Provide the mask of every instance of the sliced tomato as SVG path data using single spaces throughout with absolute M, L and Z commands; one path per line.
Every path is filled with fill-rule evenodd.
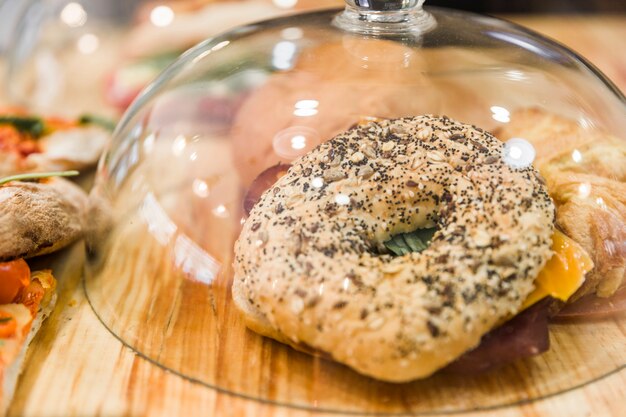
M 28 287 L 30 283 L 30 269 L 27 263 L 22 258 L 11 262 L 0 263 L 0 304 L 8 304 L 13 302 L 24 288 Z
M 32 316 L 36 316 L 38 310 L 42 300 L 45 295 L 45 290 L 41 283 L 36 280 L 32 280 L 30 284 L 26 287 L 22 289 L 17 297 L 16 296 L 15 302 L 23 305 L 28 308 Z
M 27 134 L 20 132 L 14 127 L 10 125 L 0 125 L 0 150 L 6 153 L 10 153 L 13 152 L 25 157 L 33 153 L 40 152 L 40 148 L 36 141 Z

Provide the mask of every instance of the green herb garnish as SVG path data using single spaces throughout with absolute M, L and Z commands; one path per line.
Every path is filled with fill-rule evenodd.
M 12 319 L 13 321 L 13 317 L 11 316 L 9 317 L 1 317 L 0 320 L 0 324 L 3 324 L 11 321 Z
M 386 242 L 384 242 L 385 247 L 393 254 L 397 256 L 401 256 L 412 252 L 416 252 L 418 253 L 424 251 L 429 246 L 433 236 L 437 230 L 437 228 L 427 228 L 423 229 L 418 229 L 412 232 L 396 235 Z
M 34 137 L 40 137 L 43 133 L 45 129 L 45 125 L 44 121 L 40 118 L 31 116 L 11 116 L 5 115 L 0 117 L 0 124 L 7 124 L 11 125 L 21 132 L 30 134 Z
M 47 178 L 54 177 L 70 177 L 79 175 L 78 171 L 73 170 L 71 171 L 45 172 L 33 173 L 29 173 L 14 175 L 2 178 L 0 178 L 0 185 L 15 181 L 30 181 Z
M 78 119 L 78 123 L 81 125 L 90 125 L 90 124 L 99 126 L 107 130 L 112 131 L 116 128 L 116 122 L 107 118 L 95 115 L 85 114 Z

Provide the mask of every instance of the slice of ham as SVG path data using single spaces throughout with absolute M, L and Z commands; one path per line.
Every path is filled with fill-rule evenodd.
M 599 319 L 615 315 L 626 312 L 626 285 L 615 292 L 611 297 L 605 298 L 598 297 L 594 294 L 590 294 L 581 298 L 575 302 L 567 305 L 562 309 L 558 313 L 554 318 L 555 320 L 564 319 Z
M 266 169 L 257 176 L 250 186 L 244 198 L 243 205 L 247 216 L 260 199 L 263 193 L 267 190 L 280 178 L 287 172 L 291 165 L 279 163 L 278 164 Z
M 517 360 L 534 356 L 547 351 L 549 347 L 548 317 L 551 300 L 546 298 L 525 310 L 500 326 L 483 336 L 478 347 L 466 353 L 445 368 L 443 372 L 463 374 L 475 374 L 489 371 Z

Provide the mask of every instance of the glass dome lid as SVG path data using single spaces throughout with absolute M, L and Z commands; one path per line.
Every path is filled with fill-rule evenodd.
M 97 316 L 119 339 L 152 362 L 193 381 L 237 395 L 287 406 L 354 414 L 454 413 L 518 404 L 575 389 L 624 368 L 626 361 L 625 323 L 626 203 L 626 99 L 601 73 L 573 52 L 528 30 L 495 18 L 425 6 L 419 1 L 348 1 L 345 8 L 290 16 L 239 28 L 201 43 L 184 54 L 141 94 L 125 115 L 101 164 L 92 196 L 92 229 L 87 239 L 88 259 L 85 289 Z

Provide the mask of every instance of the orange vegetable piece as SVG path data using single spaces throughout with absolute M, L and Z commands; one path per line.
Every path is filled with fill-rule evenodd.
M 14 316 L 6 311 L 0 310 L 0 338 L 7 338 L 11 337 L 16 334 L 17 326 L 17 322 Z
M 0 304 L 8 304 L 13 302 L 20 293 L 22 289 L 28 287 L 30 283 L 30 269 L 27 263 L 22 258 L 11 262 L 0 263 Z
M 45 295 L 45 290 L 41 283 L 36 280 L 32 280 L 30 284 L 21 291 L 19 295 L 15 300 L 16 303 L 22 304 L 29 309 L 32 316 L 35 317 L 37 313 L 41 301 Z
M 65 130 L 73 128 L 80 126 L 79 125 L 78 121 L 74 120 L 70 120 L 58 117 L 46 117 L 44 120 L 46 127 L 47 133 L 51 133 L 55 131 L 61 130 Z

